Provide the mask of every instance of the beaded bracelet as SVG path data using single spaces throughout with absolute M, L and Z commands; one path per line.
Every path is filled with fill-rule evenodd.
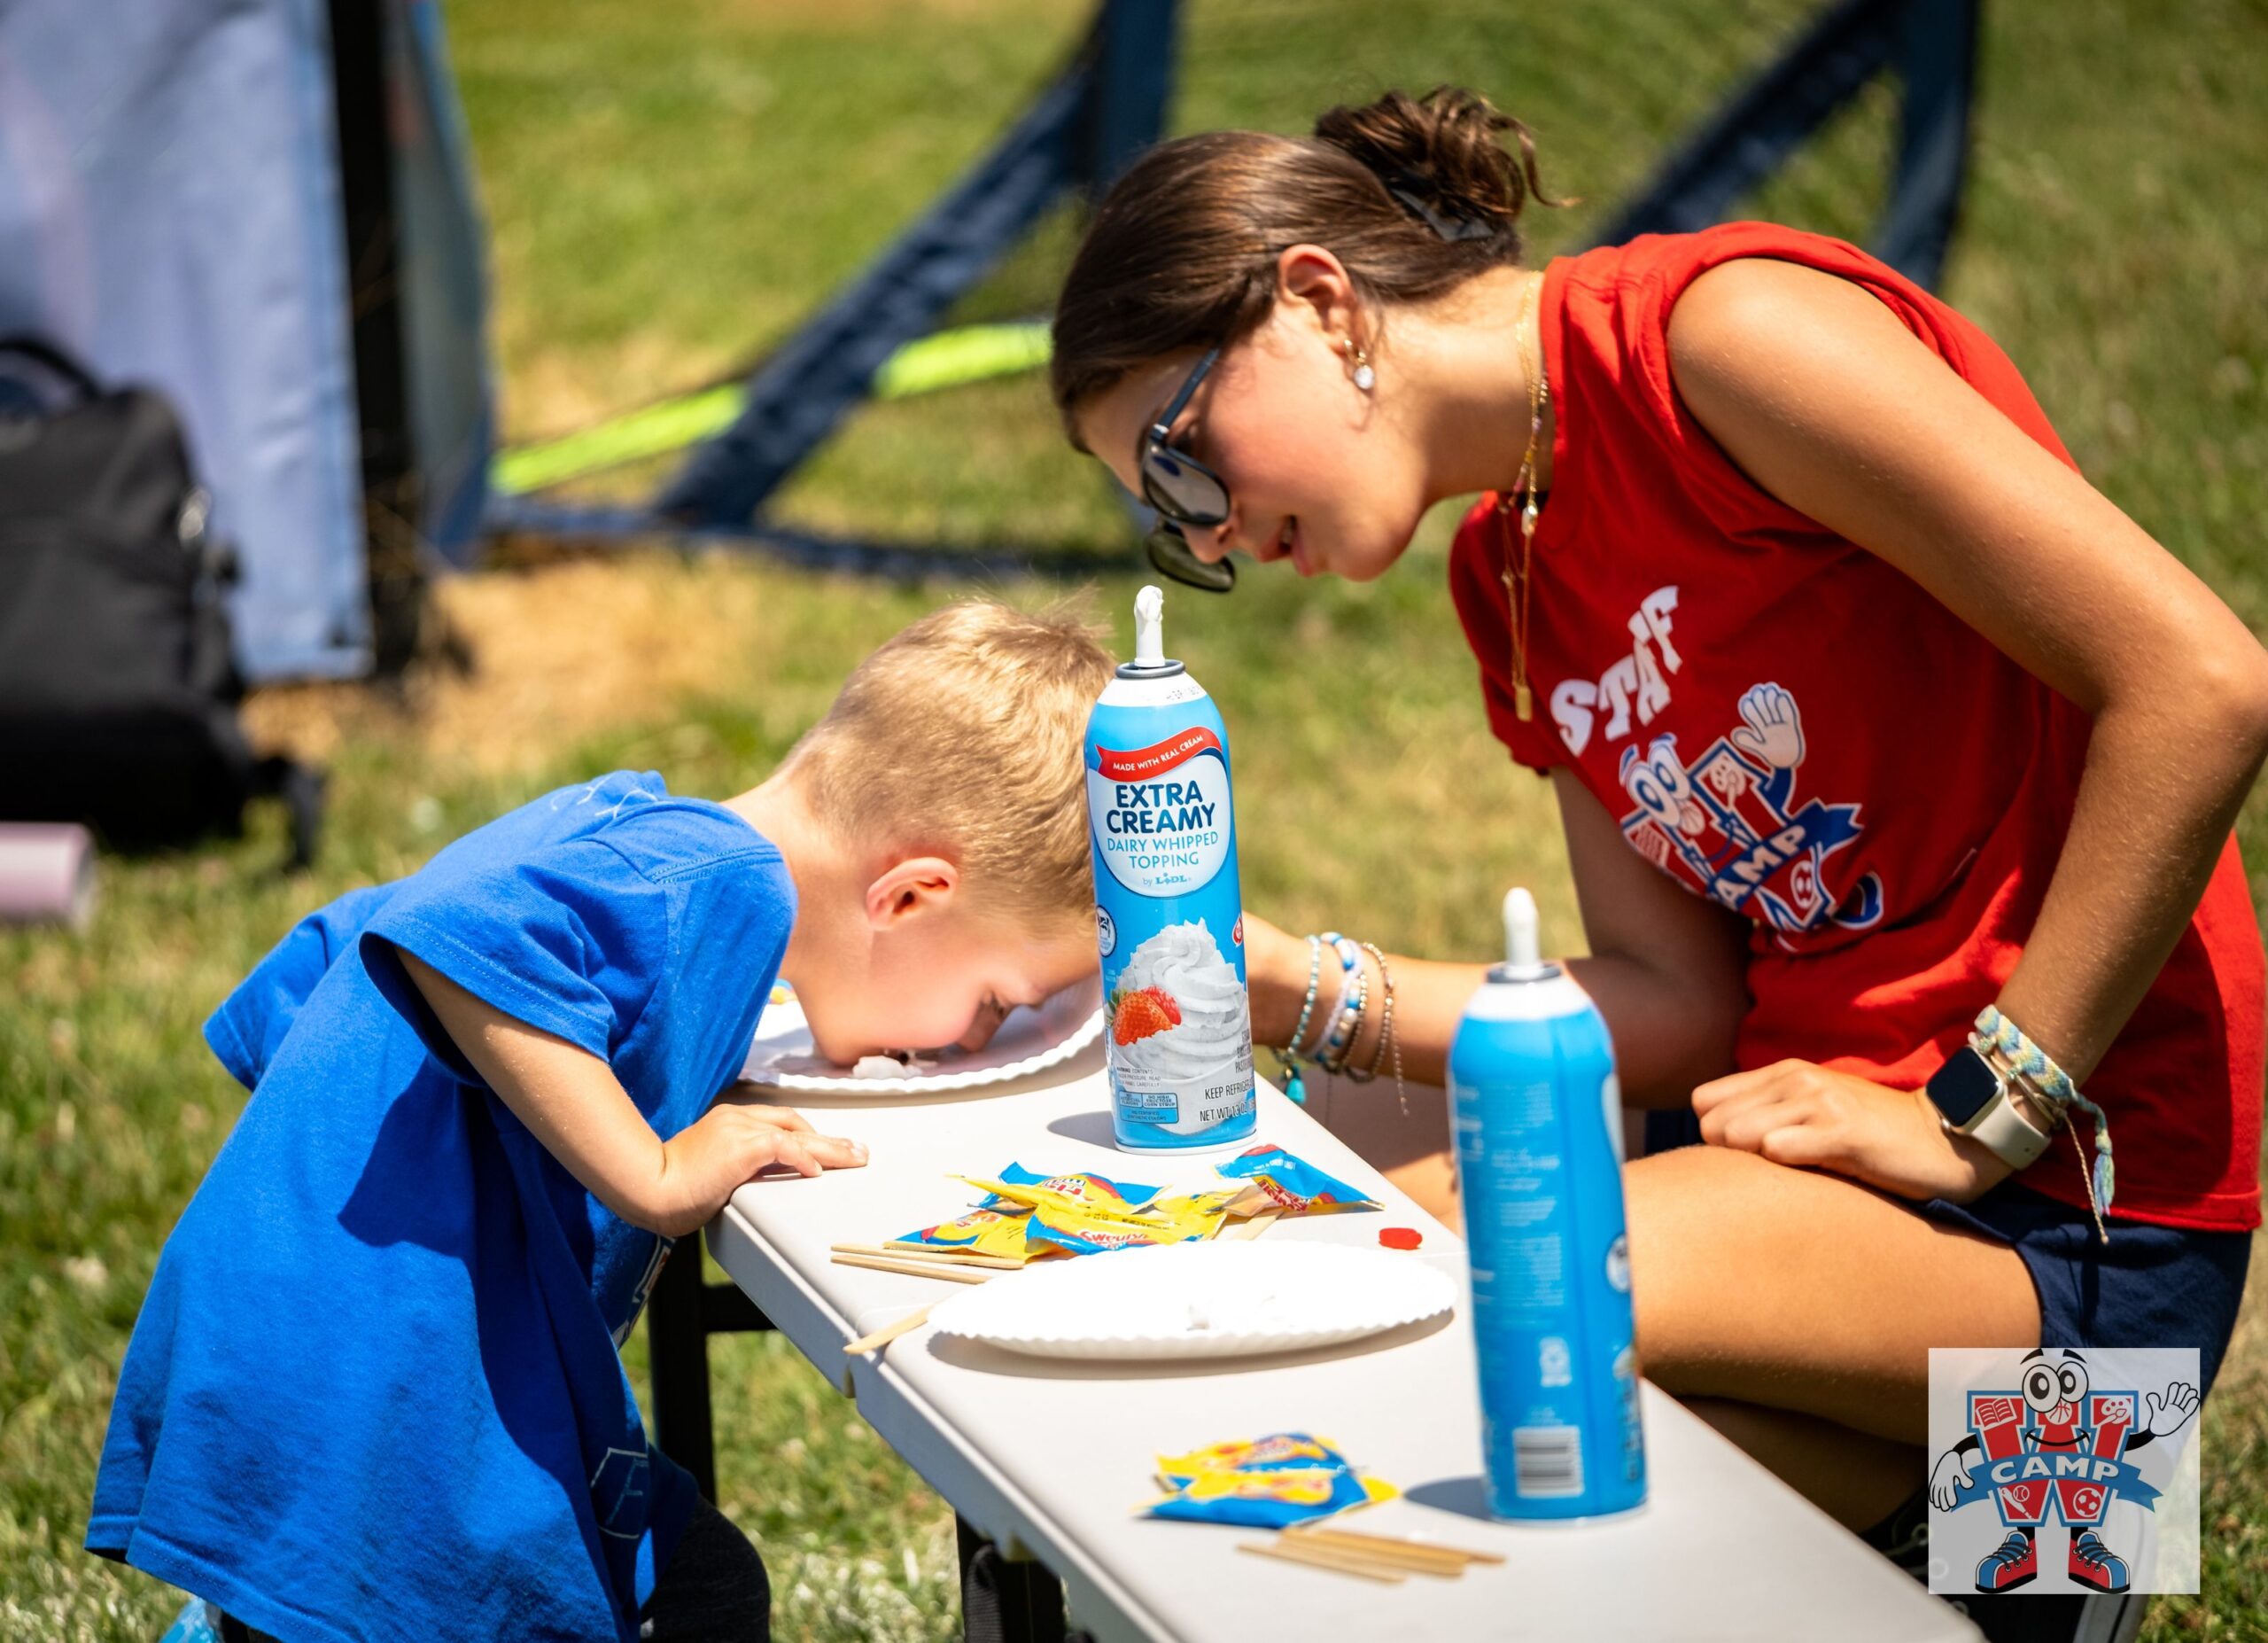
M 1307 1027 L 1318 995 L 1321 960 L 1321 942 L 1319 938 L 1311 935 L 1307 938 L 1310 956 L 1310 969 L 1301 1012 L 1291 1040 L 1292 1054 L 1297 1055 L 1304 1040 Z
M 2113 1152 L 2107 1116 L 2101 1108 L 2081 1093 L 2068 1075 L 1994 1005 L 1986 1005 L 1976 1017 L 1973 1045 L 1983 1055 L 1988 1048 L 2002 1057 L 2028 1091 L 2050 1115 L 2062 1117 L 2077 1149 L 2080 1142 L 2069 1110 L 2075 1105 L 2089 1115 L 2093 1125 L 2095 1159 L 2091 1173 L 2083 1164 L 2083 1176 L 2101 1242 L 2109 1241 L 2101 1218 L 2111 1207 L 2115 1187 Z
M 1361 949 L 1354 941 L 1336 931 L 1327 931 L 1319 938 L 1334 952 L 1341 966 L 1339 990 L 1334 1003 L 1324 1017 L 1324 1023 L 1336 1023 L 1343 1016 L 1354 991 L 1361 959 Z
M 1346 1073 L 1347 1063 L 1368 1007 L 1370 989 L 1368 973 L 1359 969 L 1359 948 L 1356 969 L 1349 1000 L 1338 1016 L 1324 1047 L 1316 1058 L 1318 1064 L 1335 1077 Z
M 1361 971 L 1361 950 L 1357 943 L 1334 931 L 1324 932 L 1322 938 L 1338 955 L 1342 965 L 1341 989 L 1332 1015 L 1326 1018 L 1331 1024 L 1316 1055 L 1316 1063 L 1334 1077 L 1344 1071 L 1345 1050 L 1351 1046 L 1351 1034 L 1359 1030 L 1359 1024 L 1367 1005 L 1367 976 Z
M 1322 944 L 1320 938 L 1310 934 L 1307 938 L 1310 954 L 1310 971 L 1301 1010 L 1289 1044 L 1277 1051 L 1286 1068 L 1285 1095 L 1295 1104 L 1304 1105 L 1305 1100 L 1304 1080 L 1301 1071 L 1301 1049 L 1317 996 L 1320 980 Z
M 1382 997 L 1380 1032 L 1368 1069 L 1359 1074 L 1348 1069 L 1348 1076 L 1357 1083 L 1369 1083 L 1377 1078 L 1381 1063 L 1391 1049 L 1399 1110 L 1405 1118 L 1409 1114 L 1400 1044 L 1394 1034 L 1395 993 L 1392 974 L 1384 952 L 1373 943 L 1361 944 L 1378 963 Z
M 1375 943 L 1356 942 L 1335 931 L 1309 936 L 1310 972 L 1301 1014 L 1289 1043 L 1276 1051 L 1286 1067 L 1285 1095 L 1298 1104 L 1304 1104 L 1306 1096 L 1302 1062 L 1310 1062 L 1331 1076 L 1343 1076 L 1358 1084 L 1374 1081 L 1389 1055 L 1393 1063 L 1399 1110 L 1408 1117 L 1407 1096 L 1401 1046 L 1394 1032 L 1394 988 L 1391 970 L 1382 950 Z M 1341 986 L 1321 1044 L 1310 1055 L 1303 1046 L 1319 995 L 1323 948 L 1327 943 L 1341 962 Z M 1360 962 L 1364 952 L 1377 962 L 1382 1001 L 1379 1035 L 1367 1070 L 1357 1071 L 1348 1064 L 1368 1011 L 1372 985 Z
M 1356 1084 L 1367 1084 L 1376 1079 L 1386 1053 L 1386 1024 L 1391 1019 L 1391 982 L 1381 951 L 1373 943 L 1363 942 L 1360 948 L 1379 961 L 1380 985 L 1379 991 L 1386 1001 L 1382 1011 L 1380 1033 L 1373 1047 L 1373 1052 L 1367 1069 L 1358 1070 L 1349 1064 L 1344 1069 L 1345 1076 Z M 1355 1043 L 1359 1042 L 1361 1028 L 1358 1024 L 1354 1038 L 1349 1042 L 1349 1057 Z

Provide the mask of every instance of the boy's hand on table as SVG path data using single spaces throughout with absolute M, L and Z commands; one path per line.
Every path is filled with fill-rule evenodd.
M 866 1150 L 858 1142 L 816 1133 L 804 1117 L 789 1109 L 726 1102 L 711 1108 L 703 1117 L 663 1145 L 661 1172 L 649 1227 L 672 1238 L 687 1234 L 711 1220 L 741 1186 L 767 1172 L 783 1169 L 812 1177 L 827 1169 L 858 1168 L 866 1163 Z
M 1785 1165 L 1828 1169 L 1909 1200 L 1941 1197 L 1955 1203 L 1970 1202 L 2010 1174 L 2009 1166 L 1977 1140 L 1947 1133 L 1926 1092 L 1897 1090 L 1804 1061 L 1790 1060 L 1709 1081 L 1694 1088 L 1691 1101 L 1705 1142 L 1750 1151 Z
M 402 964 L 457 1048 L 506 1106 L 578 1180 L 617 1216 L 633 1225 L 674 1238 L 706 1224 L 742 1184 L 778 1165 L 808 1175 L 864 1164 L 866 1154 L 857 1143 L 816 1135 L 801 1116 L 785 1108 L 719 1104 L 666 1143 L 628 1096 L 606 1061 L 563 1039 L 512 1017 L 461 986 L 405 949 L 397 948 Z

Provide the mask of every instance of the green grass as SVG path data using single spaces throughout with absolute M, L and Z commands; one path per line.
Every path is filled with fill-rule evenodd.
M 177 1597 L 76 1550 L 113 1377 L 159 1245 L 241 1103 L 196 1036 L 203 1015 L 299 913 L 351 886 L 409 871 L 447 837 L 578 771 L 621 762 L 659 767 L 682 791 L 729 792 L 775 759 L 852 660 L 946 590 L 900 591 L 737 564 L 651 557 L 624 565 L 614 587 L 716 611 L 636 636 L 625 676 L 664 668 L 670 646 L 700 646 L 695 681 L 634 712 L 550 712 L 492 697 L 511 758 L 437 740 L 430 692 L 346 717 L 325 853 L 313 873 L 279 879 L 273 816 L 245 842 L 150 862 L 106 862 L 104 906 L 88 933 L 0 935 L 0 1638 L 154 1639 Z M 665 9 L 583 0 L 481 0 L 448 16 L 493 229 L 507 427 L 532 437 L 717 376 L 778 338 L 975 155 L 1069 44 L 1084 17 L 1041 0 L 684 0 Z M 2268 261 L 2268 14 L 2256 0 L 2202 0 L 2182 8 L 2073 0 L 1991 6 L 1974 183 L 1946 290 L 2008 347 L 2089 473 L 2256 626 L 2268 629 L 2268 322 L 2257 273 Z M 1544 790 L 1491 751 L 1439 572 L 1447 519 L 1437 515 L 1405 567 L 1369 588 L 1253 575 L 1233 600 L 1177 602 L 1177 644 L 1225 706 L 1237 743 L 1248 902 L 1293 929 L 1335 924 L 1420 954 L 1484 954 L 1500 887 L 1531 881 L 1562 941 L 1576 934 L 1564 860 Z M 1177 124 L 1299 128 L 1328 102 L 1455 78 L 1489 90 L 1539 129 L 1550 183 L 1587 204 L 1537 222 L 1540 253 L 1578 243 L 1737 70 L 1809 8 L 1809 0 L 1628 0 L 1607 8 L 1410 0 L 1387 13 L 1356 0 L 1189 0 Z M 949 1515 L 797 1356 L 774 1339 L 713 1344 L 724 1506 L 765 1548 L 783 1637 L 943 1639 L 955 1634 Z M 782 498 L 796 519 L 913 537 L 1116 544 L 1125 526 L 1099 471 L 1062 448 L 1035 379 L 865 410 Z M 2204 1596 L 2159 1603 L 2145 1637 L 2268 1638 L 2268 1312 L 2256 1298 L 2205 1421 Z M 1763 214 L 1862 235 L 1892 124 L 1879 96 L 1857 107 L 1754 204 Z M 1073 230 L 1060 219 L 959 311 L 985 319 L 1044 311 Z M 2258 897 L 2268 862 L 2268 806 L 2256 793 L 2242 828 Z M 492 617 L 491 671 L 508 674 L 505 621 Z M 1098 590 L 1115 618 L 1132 578 Z

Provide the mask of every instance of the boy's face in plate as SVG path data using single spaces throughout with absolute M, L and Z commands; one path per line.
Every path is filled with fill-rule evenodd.
M 894 1050 L 980 1049 L 990 1040 L 1008 1011 L 1020 1005 L 1033 1005 L 1091 975 L 1099 964 L 1093 934 L 1086 931 L 1042 932 L 978 915 L 954 898 L 898 909 L 872 931 L 862 969 L 835 985 L 797 986 L 819 1053 L 841 1064 Z

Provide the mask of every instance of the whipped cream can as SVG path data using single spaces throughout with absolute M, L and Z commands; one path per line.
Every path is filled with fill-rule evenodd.
M 1228 744 L 1223 720 L 1207 692 L 1162 650 L 1162 592 L 1145 586 L 1136 598 L 1137 658 L 1121 667 L 1093 708 L 1084 744 L 1115 1139 L 1122 1150 L 1154 1151 L 1211 1147 L 1250 1138 L 1257 1118 Z
M 1535 906 L 1527 891 L 1514 889 L 1504 902 L 1507 954 L 1468 1001 L 1452 1044 L 1449 1068 L 1453 1126 L 1468 1246 L 1489 1510 L 1499 1518 L 1523 1520 L 1602 1516 L 1634 1509 L 1646 1499 L 1646 1476 L 1623 1187 L 1620 1096 L 1608 1028 L 1587 993 L 1560 966 L 1540 960 Z

